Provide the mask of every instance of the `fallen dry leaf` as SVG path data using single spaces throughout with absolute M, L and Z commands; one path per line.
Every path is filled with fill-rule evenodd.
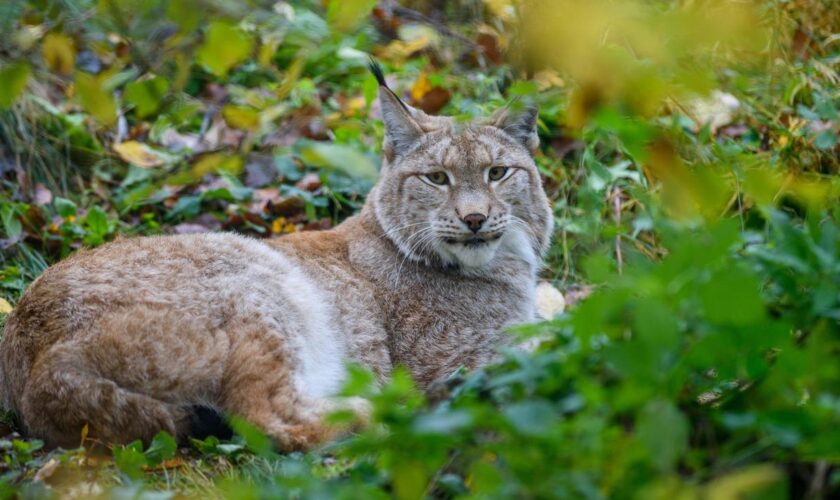
M 487 59 L 494 64 L 501 64 L 503 61 L 503 56 L 499 41 L 498 36 L 492 33 L 484 31 L 479 33 L 476 40 L 477 45 L 481 47 L 482 52 Z
M 310 172 L 304 175 L 302 179 L 298 181 L 295 185 L 298 188 L 304 191 L 314 192 L 322 186 L 320 178 L 318 174 Z
M 422 72 L 413 85 L 411 91 L 411 99 L 416 102 L 421 100 L 425 94 L 429 92 L 433 87 L 425 72 Z
M 2 298 L 0 298 L 0 314 L 8 314 L 12 312 L 13 308 L 12 306 L 9 302 Z
M 736 97 L 731 94 L 715 90 L 708 97 L 693 99 L 687 103 L 687 107 L 695 124 L 695 130 L 700 130 L 704 125 L 708 124 L 713 134 L 718 129 L 732 122 L 735 113 L 741 105 Z
M 145 144 L 135 141 L 128 141 L 120 143 L 114 144 L 112 148 L 123 160 L 138 167 L 147 168 L 151 168 L 160 166 L 164 163 L 163 159 Z
M 441 110 L 449 101 L 451 98 L 451 93 L 447 90 L 441 87 L 434 87 L 422 97 L 421 101 L 414 103 L 425 112 L 429 114 L 435 114 Z
M 566 303 L 563 294 L 556 288 L 548 282 L 541 282 L 537 285 L 536 292 L 536 303 L 538 314 L 545 319 L 551 319 L 565 310 Z
M 37 471 L 34 477 L 34 481 L 44 481 L 50 478 L 55 472 L 59 466 L 60 462 L 54 458 L 51 458 Z
M 53 195 L 51 191 L 42 184 L 38 183 L 35 187 L 34 200 L 37 204 L 42 205 L 46 205 L 51 203 L 53 199 Z

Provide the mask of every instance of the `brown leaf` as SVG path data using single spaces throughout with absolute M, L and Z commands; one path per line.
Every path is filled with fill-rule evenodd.
M 451 93 L 447 90 L 440 87 L 433 87 L 430 91 L 425 94 L 422 99 L 417 102 L 414 102 L 414 105 L 420 108 L 425 112 L 429 114 L 434 114 L 441 110 L 449 101 L 451 98 Z
M 322 184 L 319 175 L 314 173 L 309 173 L 305 174 L 303 178 L 294 185 L 301 190 L 313 192 L 320 188 Z
M 497 65 L 503 63 L 503 55 L 496 37 L 491 34 L 486 32 L 483 32 L 478 34 L 476 41 L 481 48 L 484 55 L 490 62 Z
M 316 221 L 309 222 L 303 225 L 302 228 L 303 231 L 313 231 L 330 229 L 332 226 L 332 221 L 328 218 L 324 218 Z
M 304 203 L 302 199 L 298 197 L 289 197 L 287 198 L 282 198 L 277 202 L 270 202 L 268 208 L 271 213 L 276 215 L 291 216 L 300 213 L 304 208 Z

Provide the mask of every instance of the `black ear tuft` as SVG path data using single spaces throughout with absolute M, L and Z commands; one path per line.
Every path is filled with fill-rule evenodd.
M 375 77 L 380 87 L 384 88 L 389 93 L 396 99 L 402 108 L 406 110 L 410 114 L 412 114 L 408 107 L 397 94 L 392 91 L 388 86 L 385 79 L 383 70 L 377 61 L 372 57 L 370 57 L 368 65 L 369 69 Z
M 387 84 L 385 80 L 384 74 L 382 69 L 378 62 L 372 57 L 370 56 L 368 66 L 370 70 L 376 78 L 379 85 L 387 88 Z

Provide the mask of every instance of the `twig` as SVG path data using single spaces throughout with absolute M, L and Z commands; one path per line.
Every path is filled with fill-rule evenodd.
M 616 187 L 612 190 L 613 211 L 614 209 L 613 216 L 618 231 L 618 227 L 621 223 L 621 192 L 620 188 Z M 615 250 L 617 262 L 617 267 L 619 275 L 622 275 L 623 264 L 623 260 L 620 243 L 621 241 L 621 237 L 620 233 L 615 236 Z
M 393 16 L 412 21 L 428 25 L 443 35 L 457 40 L 474 49 L 481 48 L 478 44 L 449 28 L 440 22 L 433 19 L 419 12 L 409 8 L 387 1 L 383 3 L 383 7 L 391 12 Z
M 826 481 L 826 475 L 829 468 L 827 460 L 820 460 L 815 465 L 814 471 L 811 482 L 809 486 L 809 491 L 807 496 L 810 498 L 822 498 Z

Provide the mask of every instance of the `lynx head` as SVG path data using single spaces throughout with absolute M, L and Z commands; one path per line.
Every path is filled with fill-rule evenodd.
M 452 118 L 432 116 L 406 105 L 380 81 L 380 101 L 385 130 L 382 172 L 370 198 L 376 217 L 386 234 L 397 246 L 406 258 L 432 265 L 455 267 L 468 271 L 492 268 L 495 256 L 503 254 L 518 256 L 535 268 L 548 243 L 552 226 L 552 214 L 532 156 L 538 145 L 535 108 L 516 110 L 504 108 L 490 118 L 465 125 L 456 123 Z

